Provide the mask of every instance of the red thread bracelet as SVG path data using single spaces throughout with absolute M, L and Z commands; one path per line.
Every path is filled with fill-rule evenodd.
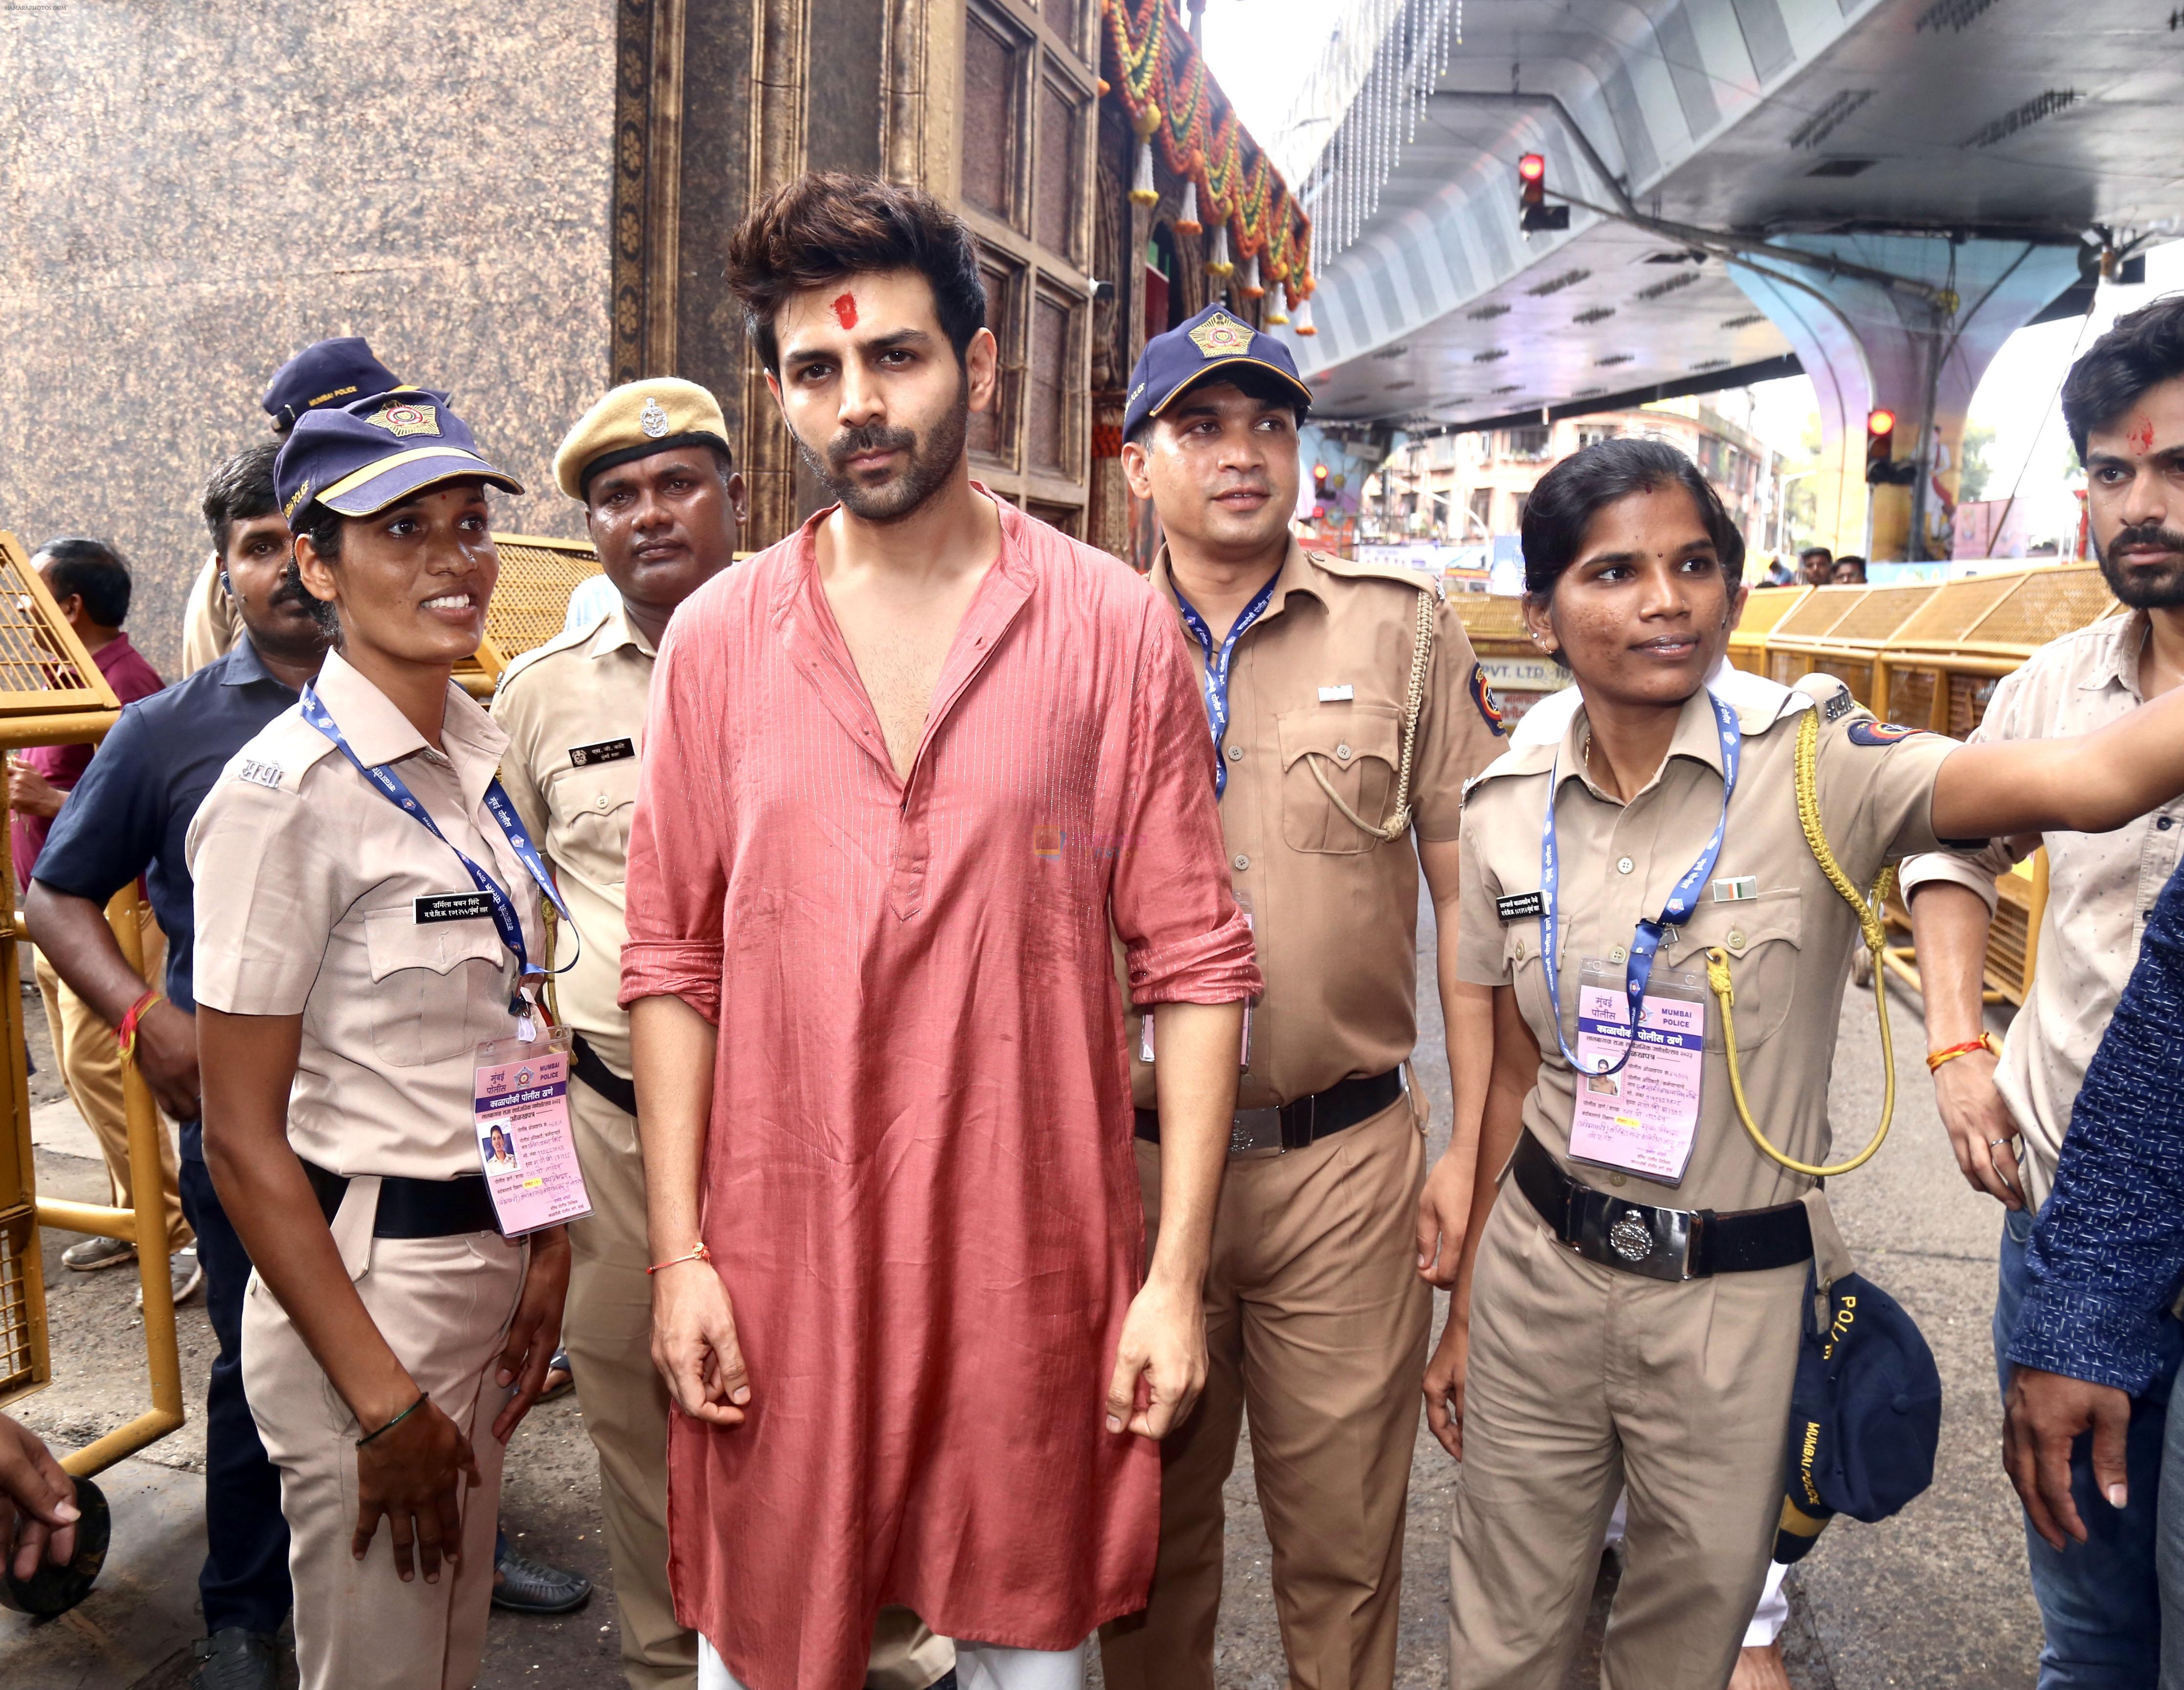
M 648 1275 L 654 1274 L 667 1267 L 690 1261 L 710 1262 L 711 1258 L 708 1247 L 701 1241 L 690 1251 L 682 1255 L 649 1266 L 646 1270 Z
M 155 989 L 146 991 L 127 1011 L 115 1031 L 115 1035 L 121 1056 L 125 1059 L 133 1059 L 133 1053 L 142 1015 L 157 1002 L 164 1001 L 164 995 Z
M 1948 1062 L 1976 1051 L 1985 1050 L 1992 1054 L 2000 1055 L 1992 1033 L 1984 1032 L 1976 1039 L 1951 1046 L 1927 1054 L 1926 1063 L 1930 1073 Z

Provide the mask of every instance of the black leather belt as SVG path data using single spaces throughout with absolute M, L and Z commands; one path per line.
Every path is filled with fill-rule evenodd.
M 615 1074 L 582 1036 L 572 1032 L 573 1072 L 576 1077 L 607 1102 L 633 1117 L 637 1112 L 637 1100 L 633 1081 Z
M 1572 1179 L 1527 1129 L 1521 1137 L 1510 1168 L 1518 1187 L 1559 1242 L 1587 1259 L 1627 1272 L 1670 1280 L 1684 1280 L 1722 1273 L 1764 1270 L 1808 1261 L 1814 1253 L 1808 1212 L 1801 1202 L 1723 1214 L 1711 1210 L 1686 1211 L 1624 1202 Z
M 479 1174 L 443 1181 L 400 1176 L 382 1176 L 373 1228 L 374 1237 L 394 1239 L 427 1239 L 499 1230 L 485 1177 Z M 332 1224 L 350 1180 L 304 1160 L 303 1164 L 327 1223 Z
M 1279 1107 L 1237 1112 L 1234 1120 L 1228 1153 L 1232 1157 L 1281 1153 L 1296 1150 L 1370 1118 L 1391 1106 L 1404 1092 L 1401 1072 L 1398 1068 L 1376 1076 L 1346 1079 L 1323 1091 L 1301 1098 Z M 1156 1145 L 1160 1141 L 1157 1111 L 1139 1109 L 1135 1112 L 1135 1132 L 1138 1138 Z

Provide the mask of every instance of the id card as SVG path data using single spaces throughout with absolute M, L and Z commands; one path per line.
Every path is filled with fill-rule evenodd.
M 574 1144 L 568 1104 L 571 1042 L 566 1030 L 542 1029 L 542 1036 L 528 1040 L 517 1037 L 479 1045 L 474 1055 L 474 1126 L 484 1173 L 502 1235 L 512 1239 L 592 1213 Z
M 1672 1186 L 1680 1183 L 1687 1168 L 1697 1130 L 1705 1053 L 1706 1002 L 1702 976 L 1657 967 L 1651 976 L 1634 1045 L 1630 1043 L 1624 966 L 1589 958 L 1582 963 L 1580 980 L 1575 1108 L 1569 1133 L 1571 1157 Z M 1613 1065 L 1629 1046 L 1630 1059 L 1613 1074 L 1589 1071 Z

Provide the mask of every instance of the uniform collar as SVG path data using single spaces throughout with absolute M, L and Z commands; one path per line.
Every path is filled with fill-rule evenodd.
M 1329 598 L 1319 565 L 1292 538 L 1274 580 L 1274 591 L 1266 611 L 1258 620 L 1263 622 L 1280 614 L 1290 594 L 1300 591 L 1325 605 Z M 1168 547 L 1164 542 L 1156 554 L 1148 577 L 1157 592 L 1173 604 L 1180 605 L 1181 595 L 1175 585 Z
M 626 647 L 633 649 L 647 659 L 657 658 L 656 650 L 628 617 L 625 603 L 618 597 L 604 613 L 585 647 L 588 656 L 597 659 Z
M 330 651 L 313 688 L 359 759 L 366 767 L 377 767 L 421 754 L 439 758 L 416 728 L 390 700 L 335 650 Z M 508 742 L 505 734 L 480 707 L 451 680 L 443 722 L 447 761 L 453 765 L 467 801 L 476 805 L 493 777 Z
M 2094 624 L 2103 648 L 2080 685 L 2085 689 L 2098 690 L 2112 684 L 2120 687 L 2135 701 L 2140 700 L 2139 664 L 2150 629 L 2150 615 L 2143 609 L 2133 609 L 2125 616 Z
M 293 693 L 296 689 L 289 687 L 270 673 L 247 631 L 244 637 L 223 655 L 221 684 L 234 687 L 265 682 L 281 687 L 286 692 Z
M 1713 708 L 1712 689 L 1704 687 L 1684 701 L 1666 756 L 1649 786 L 1657 784 L 1673 761 L 1682 756 L 1700 762 L 1725 779 L 1726 772 L 1721 752 L 1720 732 Z M 1584 765 L 1589 725 L 1581 704 L 1567 723 L 1558 747 L 1559 784 L 1574 778 L 1580 779 L 1597 795 L 1605 796 L 1592 781 Z

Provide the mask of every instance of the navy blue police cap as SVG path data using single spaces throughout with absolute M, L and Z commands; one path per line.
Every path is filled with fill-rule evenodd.
M 1313 395 L 1299 376 L 1288 347 L 1273 336 L 1253 330 L 1248 323 L 1218 304 L 1207 308 L 1186 322 L 1148 341 L 1132 374 L 1123 431 L 1126 438 L 1147 418 L 1159 416 L 1184 391 L 1212 374 L 1245 364 L 1269 371 L 1294 389 L 1299 404 L 1309 409 Z
M 1815 1325 L 1811 1280 L 1804 1302 L 1804 1330 L 1791 1398 L 1785 1501 L 1773 1555 L 1775 1561 L 1792 1565 L 1808 1551 L 1829 1519 L 1840 1513 L 1869 1524 L 1892 1516 L 1931 1486 L 1938 1444 L 1942 1386 L 1932 1353 L 1911 1317 L 1884 1291 L 1853 1274 L 1833 1282 L 1827 1293 L 1828 1326 Z
M 305 413 L 331 404 L 344 404 L 399 387 L 399 380 L 378 360 L 363 337 L 346 337 L 317 341 L 290 358 L 273 376 L 260 401 L 277 431 L 288 429 Z
M 521 494 L 522 484 L 483 458 L 467 425 L 451 409 L 446 394 L 426 389 L 398 388 L 343 406 L 332 406 L 304 412 L 280 449 L 275 465 L 276 488 L 284 517 L 292 522 L 314 499 L 343 516 L 370 516 L 438 482 L 475 478 Z

